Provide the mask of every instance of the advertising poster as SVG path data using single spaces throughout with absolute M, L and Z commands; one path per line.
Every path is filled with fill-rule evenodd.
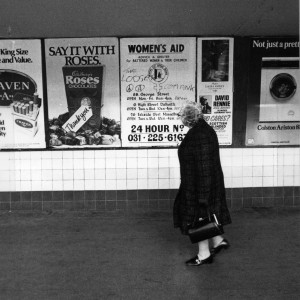
M 300 84 L 299 61 L 299 38 L 275 38 L 259 37 L 250 39 L 249 45 L 250 49 L 250 57 L 249 78 L 247 98 L 247 112 L 246 139 L 245 141 L 247 146 L 265 145 L 300 145 L 300 95 L 299 90 Z
M 225 93 L 223 94 L 200 94 L 198 97 L 200 103 L 202 107 L 202 113 L 204 114 L 204 118 L 209 125 L 213 127 L 217 134 L 219 143 L 221 145 L 232 145 L 232 93 Z
M 49 127 L 49 145 L 56 148 L 93 147 L 121 147 L 120 103 L 119 80 L 119 47 L 117 38 L 73 38 L 71 39 L 49 39 L 45 41 L 45 45 L 48 103 Z
M 188 129 L 182 123 L 178 116 L 181 107 L 187 101 L 195 101 L 196 50 L 196 38 L 127 38 L 121 40 L 121 99 L 122 121 L 122 145 L 130 147 L 151 146 L 176 146 L 181 142 Z
M 219 37 L 217 38 L 198 38 L 197 43 L 198 66 L 197 73 L 197 86 L 198 90 L 202 93 L 216 93 L 233 92 L 233 48 L 234 38 Z
M 232 123 L 233 101 L 233 38 L 227 38 L 221 37 L 219 38 L 198 38 L 197 43 L 197 100 L 202 106 L 202 111 L 205 119 L 209 125 L 213 127 L 217 134 L 220 145 L 232 145 Z
M 13 149 L 46 148 L 45 138 L 44 117 L 43 90 L 41 54 L 41 44 L 40 40 L 0 40 L 0 148 Z

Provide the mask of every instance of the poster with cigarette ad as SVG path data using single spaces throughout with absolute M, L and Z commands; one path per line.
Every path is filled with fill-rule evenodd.
M 247 113 L 246 136 L 245 142 L 247 146 L 268 145 L 300 145 L 300 95 L 299 91 L 300 83 L 299 60 L 299 37 L 284 38 L 264 37 L 257 38 L 251 38 L 249 42 L 250 54 L 249 79 L 247 97 Z
M 73 38 L 71 39 L 46 39 L 45 45 L 48 102 L 49 132 L 48 138 L 50 147 L 59 148 L 121 147 L 120 105 L 119 84 L 119 47 L 117 38 Z
M 217 134 L 220 145 L 232 145 L 232 123 L 233 101 L 233 38 L 219 37 L 221 38 L 198 38 L 197 43 L 197 101 L 201 104 L 204 117 L 208 124 L 213 127 Z
M 44 116 L 43 93 L 42 68 L 41 57 L 41 40 L 0 40 L 0 148 L 5 149 L 21 149 L 42 148 L 46 147 L 45 139 Z
M 197 75 L 197 89 L 202 93 L 216 93 L 233 92 L 233 49 L 234 39 L 225 37 L 218 37 L 214 38 L 197 38 L 197 58 L 198 62 Z
M 120 40 L 121 58 L 121 91 L 122 131 L 122 145 L 129 147 L 158 146 L 177 146 L 182 140 L 187 132 L 188 128 L 183 126 L 178 114 L 183 104 L 187 101 L 195 101 L 196 51 L 196 38 L 189 38 L 181 37 L 179 38 L 125 38 Z

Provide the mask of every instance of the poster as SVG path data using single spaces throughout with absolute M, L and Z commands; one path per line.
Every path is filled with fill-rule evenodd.
M 233 101 L 233 38 L 219 37 L 221 38 L 198 38 L 197 43 L 197 100 L 202 106 L 202 111 L 205 119 L 209 125 L 213 127 L 217 134 L 220 145 L 232 145 L 232 123 Z
M 187 132 L 188 128 L 184 126 L 179 118 L 178 114 L 183 104 L 187 101 L 195 101 L 196 50 L 196 38 L 126 38 L 120 40 L 121 58 L 121 96 L 122 126 L 122 145 L 129 147 L 158 146 L 177 146 L 182 140 Z
M 45 148 L 44 107 L 41 54 L 41 44 L 40 40 L 0 40 L 0 148 L 12 149 Z
M 219 143 L 221 145 L 231 145 L 232 143 L 232 93 L 230 92 L 222 94 L 200 94 L 198 97 L 200 103 L 202 107 L 202 113 L 204 114 L 204 118 L 209 125 L 213 127 L 217 134 Z
M 249 44 L 250 52 L 249 79 L 247 95 L 247 111 L 246 140 L 245 140 L 247 146 L 267 145 L 300 145 L 300 97 L 299 88 L 300 84 L 299 61 L 299 38 L 294 37 L 286 38 L 264 37 L 250 38 Z
M 216 93 L 233 92 L 233 38 L 219 37 L 221 38 L 198 38 L 197 43 L 198 68 L 197 71 L 197 83 L 198 90 L 202 93 Z
M 49 129 L 49 145 L 54 148 L 95 147 L 121 147 L 120 102 L 119 79 L 119 47 L 117 38 L 73 38 L 71 39 L 49 39 L 45 41 L 45 45 L 48 103 Z

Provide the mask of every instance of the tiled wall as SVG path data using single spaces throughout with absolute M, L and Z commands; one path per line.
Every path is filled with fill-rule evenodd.
M 180 183 L 179 166 L 177 155 L 177 149 L 122 149 L 108 150 L 101 149 L 97 150 L 35 151 L 0 152 L 0 201 L 5 209 L 17 207 L 44 209 L 50 205 L 48 200 L 58 202 L 55 206 L 59 209 L 74 208 L 74 200 L 80 203 L 77 208 L 102 208 L 113 209 L 133 207 L 140 207 L 167 208 L 172 207 L 168 200 L 172 200 Z M 220 149 L 221 158 L 228 198 L 232 207 L 269 206 L 277 202 L 289 205 L 298 205 L 299 201 L 300 171 L 300 148 L 252 148 L 236 149 L 224 148 Z M 20 201 L 24 204 L 14 205 Z M 156 200 L 149 204 L 149 200 Z M 96 200 L 103 201 L 97 204 Z

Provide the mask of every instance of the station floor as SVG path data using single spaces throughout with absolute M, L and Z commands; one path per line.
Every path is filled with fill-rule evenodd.
M 188 267 L 183 263 L 197 253 L 196 246 L 191 244 L 186 236 L 181 235 L 179 231 L 173 228 L 171 212 L 110 212 L 106 213 L 78 212 L 30 213 L 0 213 L 0 299 L 42 300 L 55 299 L 124 299 L 128 300 L 141 299 L 161 300 L 168 299 L 238 299 L 283 299 L 287 300 L 300 299 L 300 236 L 299 232 L 300 218 L 299 209 L 269 209 L 259 208 L 232 212 L 233 223 L 225 227 L 226 237 L 231 242 L 231 247 L 216 256 L 213 264 L 196 267 Z

